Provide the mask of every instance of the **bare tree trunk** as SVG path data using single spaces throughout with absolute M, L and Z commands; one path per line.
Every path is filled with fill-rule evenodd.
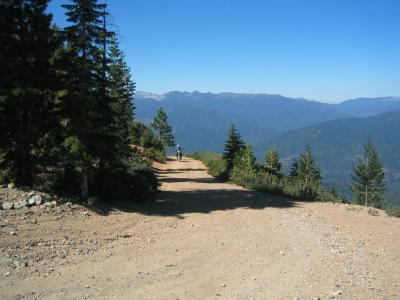
M 366 185 L 365 190 L 365 206 L 368 206 L 368 185 Z

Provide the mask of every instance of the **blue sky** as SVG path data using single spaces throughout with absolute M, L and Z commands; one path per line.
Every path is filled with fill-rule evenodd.
M 299 97 L 328 102 L 336 102 L 355 97 L 400 96 L 400 1 L 394 0 L 266 0 L 262 1 L 248 0 L 108 0 L 111 26 L 121 37 L 121 47 L 124 51 L 138 90 L 159 93 L 176 90 L 211 92 L 243 92 L 280 94 L 292 97 Z M 48 10 L 54 14 L 54 21 L 61 26 L 65 25 L 64 9 L 59 6 L 69 0 L 52 0 Z

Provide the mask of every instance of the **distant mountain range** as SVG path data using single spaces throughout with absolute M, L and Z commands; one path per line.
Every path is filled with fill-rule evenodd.
M 279 95 L 253 94 L 182 92 L 174 91 L 162 95 L 140 92 L 136 94 L 134 102 L 136 107 L 135 118 L 150 124 L 160 106 L 166 111 L 176 139 L 189 152 L 207 150 L 221 152 L 229 125 L 233 122 L 247 143 L 254 145 L 256 156 L 261 159 L 266 149 L 272 145 L 277 147 L 286 165 L 303 150 L 306 144 L 310 144 L 321 167 L 322 172 L 328 184 L 337 184 L 345 190 L 344 183 L 349 181 L 349 175 L 356 156 L 361 151 L 369 136 L 377 146 L 388 174 L 388 185 L 391 191 L 396 191 L 400 194 L 400 152 L 400 97 L 362 98 L 347 100 L 337 104 L 330 104 L 298 98 L 290 98 Z

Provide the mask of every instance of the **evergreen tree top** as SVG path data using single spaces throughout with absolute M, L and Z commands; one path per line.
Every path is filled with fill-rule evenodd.
M 384 191 L 384 182 L 383 182 L 385 174 L 380 161 L 377 150 L 370 139 L 365 146 L 363 155 L 357 158 L 356 164 L 353 168 L 352 182 L 351 187 L 355 201 L 359 204 L 368 206 L 371 205 L 380 208 Z
M 321 177 L 319 168 L 317 167 L 313 157 L 311 147 L 307 145 L 305 150 L 300 156 L 299 160 L 294 163 L 292 167 L 291 174 L 292 175 L 305 182 L 306 184 L 311 183 L 320 183 L 322 178 Z

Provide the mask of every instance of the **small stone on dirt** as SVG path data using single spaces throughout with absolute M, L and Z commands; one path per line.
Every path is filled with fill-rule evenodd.
M 6 186 L 10 189 L 11 189 L 15 187 L 15 184 L 14 183 L 10 183 Z
M 31 205 L 41 205 L 42 203 L 42 197 L 43 196 L 34 194 L 32 195 L 31 195 L 28 201 L 28 204 Z
M 329 298 L 331 298 L 332 299 L 337 297 L 342 294 L 342 291 L 339 290 L 339 291 L 332 292 L 329 296 Z
M 13 208 L 14 204 L 15 203 L 9 202 L 5 202 L 2 204 L 2 208 L 5 210 L 9 210 Z
M 13 256 L 14 257 L 10 257 L 9 260 L 13 263 L 16 268 L 23 268 L 27 266 L 27 263 L 23 261 L 17 257 Z

